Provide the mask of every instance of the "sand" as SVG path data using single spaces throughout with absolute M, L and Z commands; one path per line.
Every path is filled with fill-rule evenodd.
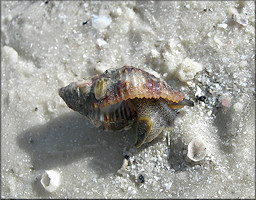
M 1 6 L 1 140 L 1 198 L 255 198 L 255 56 L 255 7 L 253 1 L 206 2 L 198 1 L 189 2 L 183 1 L 150 1 L 146 2 L 125 1 L 121 2 L 95 1 L 37 1 L 33 2 L 27 1 L 2 1 Z M 173 88 L 183 92 L 187 98 L 196 102 L 194 107 L 184 107 L 179 113 L 174 122 L 173 129 L 164 131 L 156 140 L 138 149 L 133 148 L 135 137 L 135 128 L 125 131 L 112 133 L 99 131 L 88 122 L 85 117 L 69 109 L 58 95 L 58 89 L 74 81 L 103 72 L 109 68 L 117 68 L 128 65 L 143 69 L 168 82 Z M 198 162 L 191 162 L 187 157 L 187 147 L 193 139 L 203 142 L 206 148 L 206 156 Z M 60 175 L 60 184 L 53 192 L 47 192 L 39 181 L 46 170 L 53 170 Z

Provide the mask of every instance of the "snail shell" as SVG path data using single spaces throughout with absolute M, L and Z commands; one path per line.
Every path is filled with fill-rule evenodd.
M 176 114 L 176 110 L 179 109 L 185 105 L 192 106 L 194 105 L 192 101 L 184 99 L 184 94 L 178 92 L 172 89 L 164 80 L 157 78 L 153 75 L 141 69 L 128 66 L 121 67 L 123 68 L 106 70 L 103 74 L 87 78 L 86 79 L 71 83 L 67 86 L 59 89 L 59 94 L 70 108 L 86 116 L 91 123 L 106 130 L 118 130 L 130 127 L 134 121 L 137 121 L 137 135 L 135 147 L 140 147 L 143 143 L 151 141 L 161 133 L 164 127 L 169 126 Z

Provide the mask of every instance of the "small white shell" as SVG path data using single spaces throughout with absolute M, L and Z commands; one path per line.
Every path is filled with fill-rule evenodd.
M 42 175 L 41 182 L 42 185 L 46 191 L 51 192 L 55 191 L 59 186 L 60 184 L 60 174 L 57 172 L 53 170 L 46 170 L 44 174 Z
M 194 162 L 198 162 L 204 159 L 206 155 L 206 147 L 203 141 L 199 139 L 194 139 L 189 143 L 188 147 L 187 156 L 190 160 Z
M 112 21 L 111 17 L 107 16 L 101 16 L 93 15 L 92 24 L 92 25 L 95 29 L 102 30 L 109 26 L 110 25 Z

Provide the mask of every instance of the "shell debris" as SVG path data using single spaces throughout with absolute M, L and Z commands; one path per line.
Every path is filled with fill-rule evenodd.
M 187 151 L 187 157 L 188 157 L 190 161 L 194 162 L 198 162 L 203 160 L 205 157 L 207 152 L 206 150 L 206 146 L 204 142 L 200 139 L 194 139 L 188 144 Z
M 102 30 L 109 26 L 110 25 L 112 21 L 111 17 L 107 16 L 101 16 L 93 15 L 92 24 L 93 27 L 98 30 Z
M 42 175 L 41 182 L 42 185 L 46 191 L 51 192 L 49 193 L 56 191 L 60 184 L 60 174 L 57 172 L 53 170 L 46 170 L 44 174 Z

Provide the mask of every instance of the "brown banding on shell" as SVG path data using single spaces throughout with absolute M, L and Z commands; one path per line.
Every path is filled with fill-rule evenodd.
M 140 69 L 132 67 L 125 66 L 117 70 L 110 72 L 107 82 L 108 94 L 105 98 L 101 99 L 100 107 L 102 108 L 119 102 L 125 100 L 137 98 L 148 98 L 146 99 L 152 98 L 157 99 L 162 98 L 166 100 L 166 101 L 170 101 L 176 103 L 184 99 L 184 95 L 170 88 L 166 82 L 161 80 L 153 75 Z M 107 79 L 103 73 L 99 78 L 103 78 Z

